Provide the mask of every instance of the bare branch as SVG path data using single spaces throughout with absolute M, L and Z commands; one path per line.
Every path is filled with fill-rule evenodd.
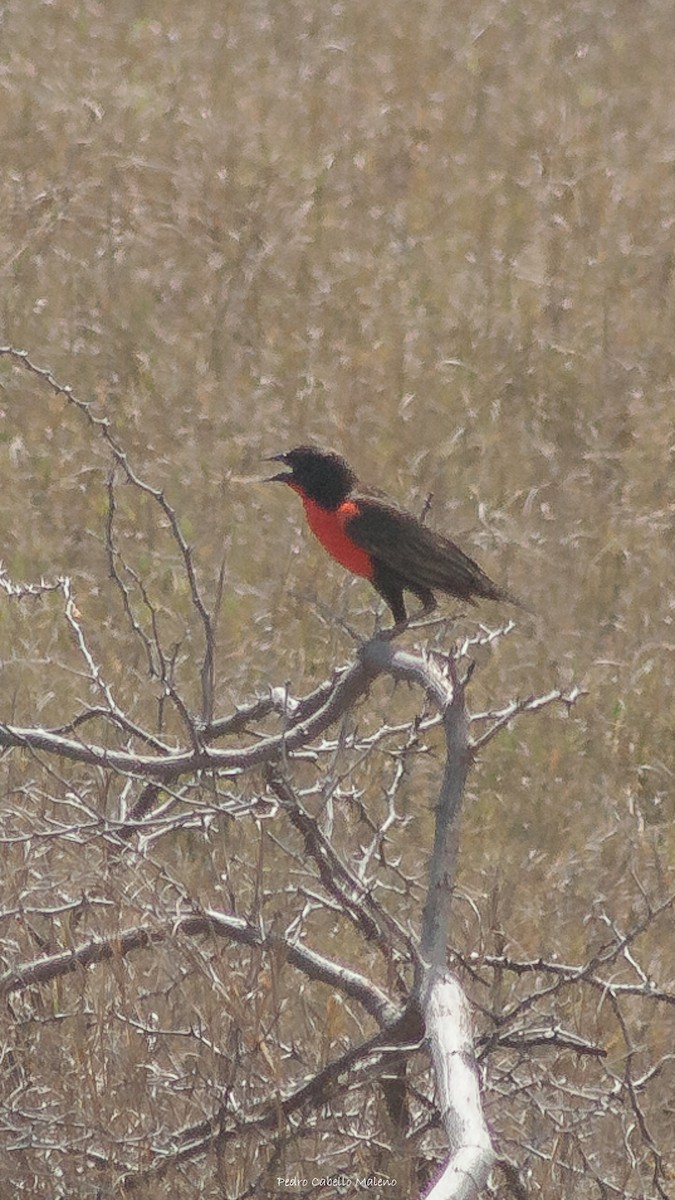
M 427 1194 L 426 1200 L 474 1200 L 484 1185 L 496 1158 L 482 1109 L 478 1077 L 473 1048 L 473 1034 L 468 1003 L 457 980 L 449 972 L 434 968 L 427 977 L 421 995 L 434 1063 L 442 1116 L 451 1149 L 451 1156 L 441 1175 Z
M 311 978 L 329 984 L 359 1002 L 382 1026 L 399 1020 L 399 1010 L 380 989 L 355 972 L 298 943 L 291 942 L 276 933 L 263 931 L 261 927 L 231 915 L 211 910 L 180 916 L 175 922 L 159 927 L 137 927 L 125 930 L 109 938 L 93 939 L 71 950 L 22 964 L 0 976 L 0 996 L 24 990 L 32 984 L 43 984 L 77 970 L 161 943 L 178 934 L 191 938 L 207 934 L 214 934 L 227 940 L 267 950 L 281 951 L 287 961 Z
M 215 652 L 215 641 L 212 621 L 201 594 L 195 571 L 191 549 L 184 536 L 175 511 L 162 490 L 154 487 L 140 477 L 131 464 L 128 455 L 113 433 L 108 418 L 96 416 L 92 404 L 77 397 L 70 385 L 59 384 L 49 368 L 41 367 L 33 362 L 27 352 L 11 346 L 0 346 L 0 356 L 8 357 L 19 367 L 28 371 L 45 383 L 56 394 L 62 397 L 82 414 L 90 425 L 101 437 L 130 484 L 149 497 L 158 505 L 168 522 L 172 535 L 181 555 L 189 585 L 192 602 L 201 622 L 204 640 L 204 652 L 202 670 L 202 721 L 210 720 L 213 709 L 213 668 Z
M 454 662 L 448 659 L 450 689 L 443 716 L 446 741 L 446 758 L 437 807 L 434 840 L 429 873 L 429 883 L 422 924 L 421 953 L 426 963 L 437 969 L 442 969 L 446 963 L 450 908 L 454 885 L 459 836 L 459 825 L 464 788 L 470 761 L 467 721 L 463 686 L 459 683 Z
M 375 901 L 373 897 L 363 884 L 339 859 L 329 840 L 323 836 L 316 821 L 303 808 L 288 781 L 272 769 L 267 774 L 268 785 L 282 803 L 292 822 L 303 836 L 307 851 L 317 866 L 321 878 L 327 891 L 337 901 L 341 911 L 345 913 L 368 941 L 372 941 L 385 955 L 388 961 L 392 961 L 394 948 L 399 940 L 399 931 L 387 914 Z M 407 940 L 403 947 L 412 952 L 412 945 Z
M 430 862 L 428 891 L 422 920 L 421 947 L 423 973 L 419 996 L 431 1045 L 444 1125 L 448 1135 L 451 1156 L 441 1176 L 428 1193 L 428 1200 L 473 1200 L 481 1190 L 496 1159 L 482 1109 L 468 1003 L 458 980 L 446 970 L 449 920 L 456 866 L 462 798 L 471 757 L 463 683 L 459 681 L 455 658 L 413 656 L 394 649 L 390 642 L 369 643 L 366 653 L 388 669 L 393 676 L 417 682 L 442 712 L 446 741 L 446 759 L 436 812 L 434 843 Z
M 502 710 L 494 712 L 472 714 L 471 721 L 490 720 L 494 723 L 483 733 L 472 741 L 472 751 L 477 752 L 486 745 L 517 716 L 523 713 L 536 713 L 556 702 L 562 703 L 569 709 L 580 698 L 588 694 L 584 689 L 574 687 L 568 693 L 558 688 L 544 695 L 536 696 L 531 696 L 526 699 L 513 701 Z

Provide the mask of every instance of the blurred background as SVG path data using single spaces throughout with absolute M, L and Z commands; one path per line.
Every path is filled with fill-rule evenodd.
M 659 845 L 673 815 L 673 475 L 675 104 L 670 79 L 675 40 L 670 3 L 616 4 L 272 3 L 116 4 L 5 4 L 2 17 L 0 248 L 2 339 L 24 349 L 108 417 L 141 474 L 164 491 L 182 519 L 207 595 L 225 553 L 226 583 L 219 663 L 222 705 L 287 676 L 299 690 L 350 647 L 339 630 L 325 626 L 312 597 L 342 616 L 374 607 L 371 590 L 331 565 L 304 531 L 296 497 L 262 484 L 261 456 L 313 438 L 346 454 L 365 479 L 419 510 L 432 492 L 431 523 L 453 535 L 537 611 L 537 621 L 502 651 L 488 687 L 494 700 L 576 680 L 591 691 L 568 727 L 528 729 L 528 793 L 510 787 L 508 811 L 536 846 L 552 835 L 566 864 L 571 836 L 583 847 L 606 823 L 617 853 Z M 80 607 L 112 645 L 120 614 L 109 609 L 101 544 L 108 459 L 81 417 L 34 379 L 12 371 L 2 362 L 0 555 L 15 578 L 72 573 Z M 185 639 L 166 546 L 136 500 L 128 516 L 139 559 L 176 612 L 176 636 Z M 25 671 L 12 678 L 23 720 L 34 708 Z
M 589 690 L 573 712 L 528 717 L 490 747 L 472 776 L 464 823 L 460 884 L 521 953 L 583 957 L 603 933 L 592 917 L 599 904 L 625 925 L 672 887 L 674 791 L 673 414 L 675 299 L 675 25 L 670 1 L 458 0 L 223 2 L 7 0 L 0 14 L 0 341 L 19 347 L 108 419 L 140 476 L 164 492 L 181 520 L 204 594 L 213 599 L 222 560 L 226 576 L 216 664 L 219 713 L 286 679 L 295 693 L 306 691 L 352 654 L 352 642 L 332 613 L 369 633 L 377 598 L 330 563 L 304 530 L 300 505 L 291 492 L 264 484 L 261 457 L 310 439 L 343 452 L 363 477 L 419 512 L 431 492 L 430 523 L 448 533 L 535 610 L 495 651 L 472 685 L 475 709 L 574 682 Z M 156 701 L 110 582 L 103 544 L 110 456 L 81 413 L 7 358 L 0 360 L 0 557 L 13 579 L 32 580 L 68 573 L 91 641 L 119 698 L 140 715 Z M 54 725 L 77 709 L 82 693 L 75 650 L 48 600 L 31 607 L 0 604 L 1 719 Z M 151 504 L 120 483 L 117 516 L 126 556 L 153 592 L 186 698 L 197 706 L 199 635 L 176 553 Z M 435 783 L 414 795 L 414 840 L 425 860 Z M 641 947 L 651 972 L 673 972 L 672 936 Z M 386 713 L 391 688 L 375 697 Z

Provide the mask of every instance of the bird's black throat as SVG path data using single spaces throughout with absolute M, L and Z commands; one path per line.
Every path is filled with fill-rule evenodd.
M 273 476 L 275 480 L 295 485 L 310 499 L 326 510 L 335 510 L 345 500 L 357 482 L 355 474 L 344 460 L 334 452 L 321 450 L 311 446 L 300 446 L 286 453 L 274 456 L 274 460 L 283 462 L 289 470 Z

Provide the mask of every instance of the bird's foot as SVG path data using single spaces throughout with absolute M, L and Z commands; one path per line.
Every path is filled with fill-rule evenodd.
M 390 641 L 404 632 L 412 626 L 409 617 L 404 620 L 397 622 L 392 626 L 381 629 L 377 629 L 373 638 L 383 641 Z

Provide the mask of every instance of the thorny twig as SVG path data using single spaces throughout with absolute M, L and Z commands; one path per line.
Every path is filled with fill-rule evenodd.
M 46 384 L 52 391 L 78 410 L 104 442 L 127 481 L 157 504 L 166 518 L 183 562 L 193 604 L 201 622 L 204 640 L 204 650 L 201 670 L 202 692 L 202 720 L 208 723 L 213 716 L 214 696 L 215 639 L 213 619 L 206 607 L 196 575 L 191 548 L 185 538 L 175 510 L 166 497 L 163 489 L 154 487 L 141 477 L 133 467 L 127 453 L 113 432 L 109 418 L 96 415 L 92 403 L 78 397 L 71 386 L 58 382 L 50 369 L 36 365 L 26 351 L 10 346 L 0 346 L 0 356 L 8 357 L 15 365 L 28 371 Z

